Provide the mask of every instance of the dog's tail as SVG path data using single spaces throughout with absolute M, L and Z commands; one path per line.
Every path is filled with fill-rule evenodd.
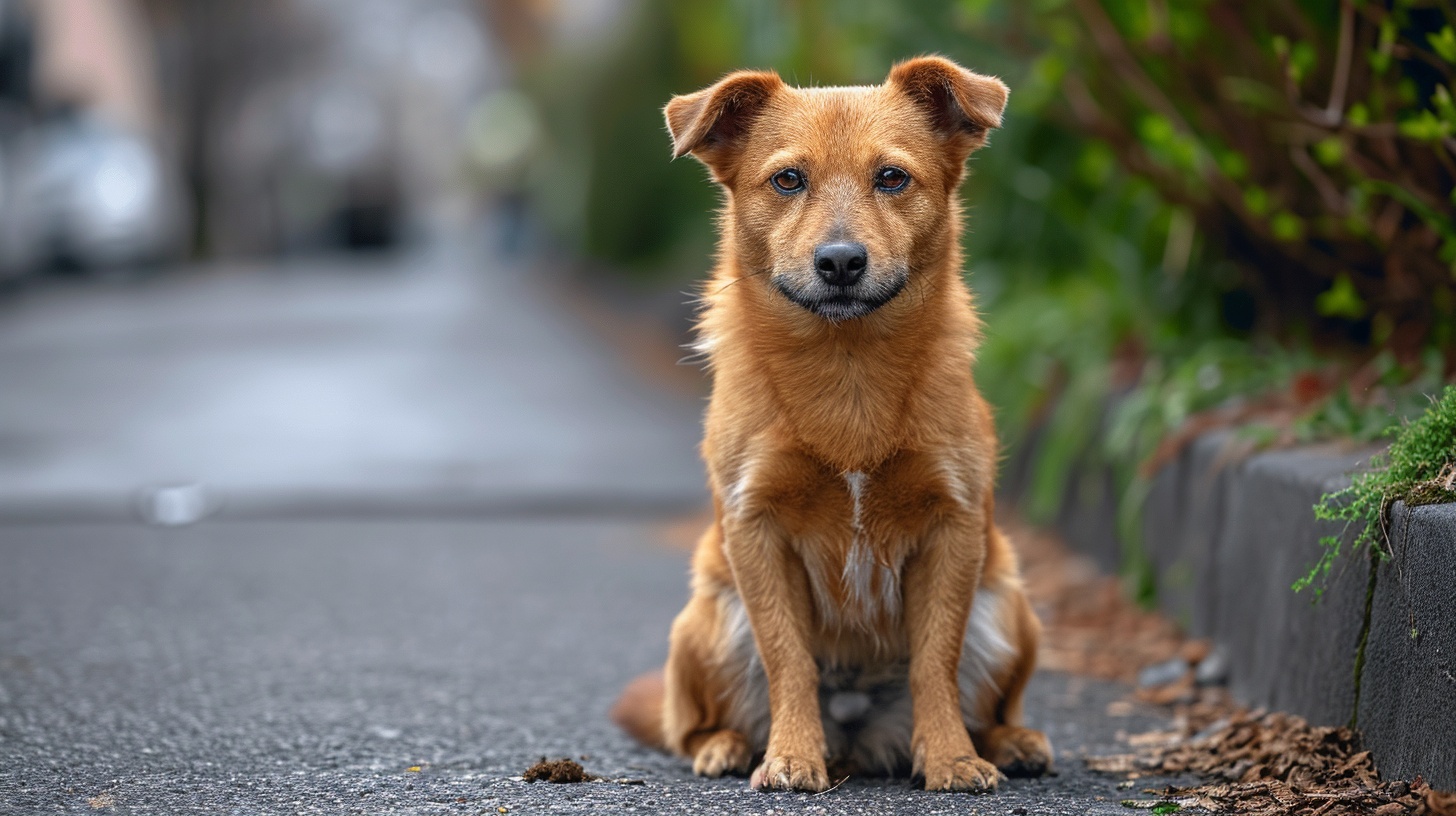
M 634 678 L 626 687 L 610 712 L 611 719 L 631 736 L 646 745 L 661 750 L 666 750 L 663 723 L 663 715 L 665 687 L 663 670 L 659 669 Z

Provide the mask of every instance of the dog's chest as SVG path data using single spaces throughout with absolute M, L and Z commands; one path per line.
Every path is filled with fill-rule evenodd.
M 825 497 L 827 504 L 838 507 L 836 523 L 802 531 L 797 540 L 819 619 L 826 628 L 873 628 L 881 622 L 898 618 L 901 604 L 901 575 L 905 554 L 904 533 L 871 511 L 869 476 L 860 470 L 842 474 L 847 501 Z
M 876 638 L 895 630 L 902 606 L 904 565 L 935 524 L 949 514 L 977 505 L 968 488 L 975 480 L 948 455 L 902 451 L 869 470 L 838 470 L 801 451 L 783 449 L 737 457 L 738 466 L 717 475 L 724 512 L 739 518 L 757 518 L 785 538 L 803 566 L 820 628 L 833 632 L 855 631 Z
M 926 532 L 930 511 L 947 493 L 944 485 L 934 480 L 910 479 L 893 467 L 874 472 L 848 471 L 823 480 L 807 495 L 801 495 L 801 506 L 779 505 L 786 511 L 780 517 L 804 566 L 819 623 L 827 630 L 856 630 L 870 634 L 882 632 L 900 617 L 903 594 L 902 575 L 905 562 Z

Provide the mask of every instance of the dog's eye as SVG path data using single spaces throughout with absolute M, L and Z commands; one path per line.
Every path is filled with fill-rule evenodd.
M 905 188 L 910 179 L 907 172 L 897 167 L 889 166 L 877 171 L 875 178 L 875 187 L 881 191 L 890 192 L 897 192 Z
M 779 193 L 787 195 L 796 193 L 805 188 L 805 181 L 801 172 L 792 168 L 779 171 L 771 179 L 771 184 Z

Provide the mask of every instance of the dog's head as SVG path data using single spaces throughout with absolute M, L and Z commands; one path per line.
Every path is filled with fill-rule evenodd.
M 1009 90 L 999 79 L 976 74 L 940 57 L 924 57 L 897 64 L 883 84 L 874 87 L 793 89 L 772 72 L 738 72 L 699 92 L 673 98 L 664 109 L 676 157 L 692 153 L 729 193 L 728 241 L 744 274 L 755 274 L 793 303 L 833 322 L 861 317 L 894 299 L 918 272 L 946 258 L 958 237 L 952 227 L 956 192 L 967 157 L 985 143 L 989 131 L 999 126 Z

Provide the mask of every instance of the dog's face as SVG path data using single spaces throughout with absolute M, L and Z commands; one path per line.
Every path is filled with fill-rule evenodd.
M 920 270 L 944 257 L 957 236 L 947 228 L 966 157 L 985 142 L 988 130 L 998 126 L 1008 93 L 1004 84 L 939 58 L 921 58 L 897 65 L 884 84 L 875 87 L 798 89 L 787 86 L 775 73 L 736 72 L 706 90 L 672 99 L 665 110 L 676 156 L 693 153 L 729 192 L 732 248 L 743 273 L 754 276 L 792 303 L 832 322 L 864 317 L 895 298 Z

